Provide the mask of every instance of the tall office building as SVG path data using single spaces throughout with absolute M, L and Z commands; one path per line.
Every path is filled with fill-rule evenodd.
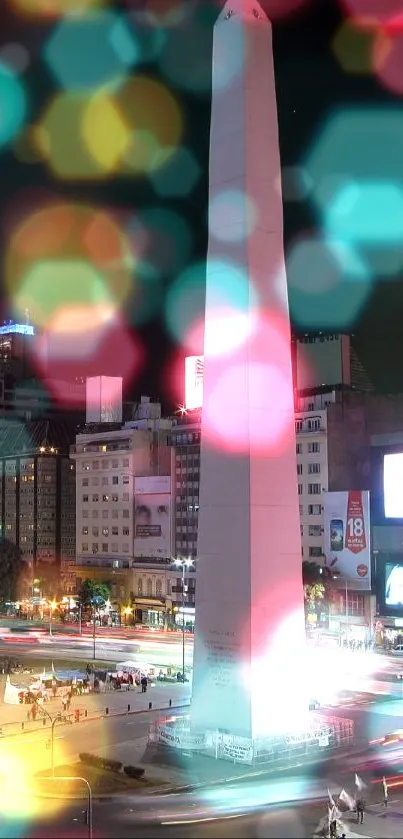
M 69 443 L 74 430 L 68 423 L 49 421 L 22 424 L 15 421 L 1 420 L 0 425 L 0 524 L 2 536 L 17 546 L 28 568 L 27 582 L 30 587 L 35 577 L 41 578 L 43 591 L 55 593 L 69 591 L 70 583 L 68 565 L 75 552 L 75 474 L 74 465 L 69 459 Z

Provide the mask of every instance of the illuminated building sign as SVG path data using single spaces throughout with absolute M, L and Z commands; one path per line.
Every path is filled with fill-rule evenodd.
M 9 323 L 4 325 L 0 327 L 0 335 L 20 334 L 23 335 L 34 335 L 34 327 L 29 324 L 21 324 Z
M 185 406 L 187 410 L 194 410 L 202 407 L 203 397 L 203 386 L 204 360 L 203 356 L 191 356 L 185 358 Z

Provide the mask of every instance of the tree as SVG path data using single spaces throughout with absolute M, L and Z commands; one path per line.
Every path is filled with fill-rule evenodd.
M 306 608 L 315 611 L 318 604 L 325 599 L 327 591 L 322 569 L 317 563 L 309 561 L 303 561 L 302 566 L 302 577 L 303 581 L 304 597 Z
M 88 579 L 89 580 L 84 580 L 81 586 L 80 595 L 81 604 L 85 607 L 87 607 L 92 604 L 94 598 L 101 598 L 106 602 L 110 596 L 110 589 L 109 584 Z
M 4 538 L 0 538 L 0 600 L 11 602 L 15 602 L 18 598 L 20 590 L 20 583 L 27 571 L 27 566 L 21 556 L 20 550 L 14 543 L 9 540 Z

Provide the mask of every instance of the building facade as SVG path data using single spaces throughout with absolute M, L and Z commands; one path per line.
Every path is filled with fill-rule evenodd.
M 67 424 L 53 421 L 22 424 L 4 420 L 0 426 L 0 523 L 2 537 L 17 546 L 28 568 L 27 583 L 31 595 L 34 577 L 40 578 L 43 591 L 56 593 L 68 590 L 71 583 L 68 566 L 75 553 L 75 466 L 69 459 L 69 446 L 72 430 Z
M 167 537 L 162 550 L 156 550 L 152 534 L 156 525 L 136 524 L 136 480 L 141 479 L 163 476 L 170 481 L 171 459 L 169 440 L 172 421 L 161 418 L 161 406 L 143 397 L 134 420 L 113 428 L 111 423 L 89 426 L 76 436 L 76 443 L 71 448 L 71 457 L 76 465 L 76 557 L 70 568 L 76 577 L 77 591 L 83 580 L 90 578 L 105 582 L 110 586 L 111 598 L 121 604 L 133 605 L 136 619 L 147 623 L 164 623 L 171 608 L 169 571 L 172 552 L 170 491 L 166 514 L 170 517 Z M 141 496 L 139 516 L 147 513 L 152 504 Z M 154 545 L 148 556 L 144 546 L 148 542 Z M 141 536 L 135 535 L 138 526 Z

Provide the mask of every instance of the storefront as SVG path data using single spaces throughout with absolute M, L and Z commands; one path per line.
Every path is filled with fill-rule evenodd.
M 194 632 L 195 620 L 195 607 L 175 607 L 175 625 L 182 630 L 185 626 L 185 631 L 190 632 Z
M 135 622 L 149 627 L 162 628 L 166 625 L 166 607 L 165 600 L 161 600 L 156 598 L 136 597 L 134 601 L 135 615 Z

